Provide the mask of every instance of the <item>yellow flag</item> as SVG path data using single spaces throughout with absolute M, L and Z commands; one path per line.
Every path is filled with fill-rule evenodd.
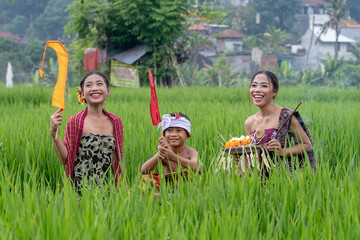
M 63 112 L 65 108 L 65 101 L 64 96 L 65 92 L 66 80 L 67 76 L 68 58 L 67 52 L 65 48 L 61 42 L 57 41 L 48 41 L 45 46 L 41 68 L 39 70 L 40 77 L 42 78 L 44 77 L 43 66 L 45 57 L 46 47 L 49 47 L 53 49 L 57 54 L 59 67 L 59 71 L 57 81 L 54 90 L 52 100 L 52 104 L 50 104 L 54 107 L 61 108 Z

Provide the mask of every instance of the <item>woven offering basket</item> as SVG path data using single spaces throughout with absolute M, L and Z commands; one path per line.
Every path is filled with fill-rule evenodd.
M 272 168 L 275 164 L 269 156 L 267 149 L 260 145 L 241 145 L 237 147 L 226 148 L 222 148 L 216 160 L 217 164 L 216 172 L 221 168 L 228 171 L 232 168 L 234 162 L 236 167 L 238 167 L 241 172 L 245 172 L 246 166 L 258 169 L 261 173 L 264 169 L 267 171 Z M 258 155 L 260 150 L 261 155 Z M 261 161 L 257 158 L 260 157 Z M 226 153 L 227 157 L 224 156 Z
M 243 155 L 245 153 L 250 154 L 251 152 L 253 153 L 262 148 L 260 147 L 262 146 L 252 145 L 240 145 L 242 146 L 227 148 L 222 148 L 221 150 L 228 154 L 233 155 Z

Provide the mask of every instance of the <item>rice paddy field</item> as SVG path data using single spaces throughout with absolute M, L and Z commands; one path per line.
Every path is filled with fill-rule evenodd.
M 280 106 L 295 108 L 299 101 L 304 101 L 299 109 L 312 135 L 317 163 L 317 174 L 313 173 L 309 167 L 291 174 L 282 167 L 275 170 L 265 184 L 256 172 L 250 176 L 239 177 L 235 174 L 236 170 L 216 172 L 212 161 L 218 154 L 223 142 L 221 135 L 226 139 L 244 134 L 244 120 L 258 110 L 248 100 L 248 88 L 187 88 L 157 89 L 160 114 L 180 111 L 188 115 L 192 122 L 192 136 L 187 141 L 187 145 L 197 149 L 204 167 L 201 178 L 196 178 L 190 183 L 180 182 L 174 193 L 163 184 L 157 201 L 153 193 L 145 195 L 140 187 L 141 176 L 140 166 L 157 151 L 157 140 L 161 134 L 152 125 L 149 110 L 150 88 L 130 89 L 113 88 L 104 108 L 122 117 L 124 125 L 124 164 L 130 195 L 124 186 L 118 188 L 110 181 L 108 194 L 105 201 L 102 191 L 92 188 L 86 191 L 80 202 L 65 176 L 65 168 L 58 161 L 49 132 L 50 116 L 56 109 L 50 106 L 52 89 L 46 88 L 16 87 L 7 90 L 2 84 L 0 93 L 0 239 L 179 239 L 360 239 L 360 133 L 359 128 L 360 90 L 301 87 L 280 89 L 276 102 Z M 69 96 L 59 133 L 63 137 L 66 119 L 85 108 L 76 100 L 76 89 L 69 89 Z

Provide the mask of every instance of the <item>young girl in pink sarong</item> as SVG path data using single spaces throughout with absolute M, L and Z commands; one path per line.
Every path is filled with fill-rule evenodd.
M 90 184 L 94 183 L 100 188 L 105 186 L 109 176 L 111 168 L 115 179 L 115 184 L 118 184 L 119 180 L 123 180 L 123 172 L 121 168 L 120 159 L 123 160 L 123 126 L 121 118 L 114 114 L 107 112 L 103 107 L 105 100 L 109 97 L 110 91 L 108 78 L 100 72 L 90 72 L 82 79 L 78 93 L 79 102 L 84 102 L 88 105 L 84 110 L 70 117 L 66 125 L 64 136 L 64 141 L 61 140 L 58 131 L 58 127 L 62 122 L 62 113 L 60 109 L 55 112 L 51 117 L 50 126 L 50 130 L 55 150 L 61 163 L 66 165 L 66 176 L 71 179 L 74 187 L 81 197 L 81 190 L 84 183 Z
M 258 112 L 248 118 L 245 122 L 245 134 L 254 136 L 257 145 L 261 145 L 266 148 L 272 158 L 276 155 L 282 159 L 287 159 L 286 164 L 290 171 L 296 168 L 296 163 L 294 163 L 291 156 L 297 156 L 300 166 L 304 165 L 305 154 L 307 154 L 311 167 L 316 171 L 312 140 L 306 125 L 298 112 L 290 109 L 281 107 L 275 104 L 274 101 L 279 89 L 279 83 L 277 77 L 272 72 L 266 71 L 261 71 L 252 76 L 249 92 L 250 97 L 255 106 L 259 108 Z M 261 153 L 257 153 L 261 160 Z M 265 169 L 265 175 L 269 174 Z

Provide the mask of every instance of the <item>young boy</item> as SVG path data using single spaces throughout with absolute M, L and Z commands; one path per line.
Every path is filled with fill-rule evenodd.
M 202 163 L 198 162 L 197 158 L 198 156 L 197 151 L 185 145 L 185 141 L 191 136 L 191 123 L 189 118 L 185 115 L 181 113 L 172 113 L 163 115 L 161 124 L 162 130 L 162 137 L 159 138 L 158 143 L 158 152 L 151 158 L 144 163 L 141 168 L 141 173 L 144 175 L 148 174 L 158 166 L 158 158 L 164 169 L 165 175 L 177 171 L 178 165 L 182 171 L 189 168 L 193 171 L 201 171 Z

